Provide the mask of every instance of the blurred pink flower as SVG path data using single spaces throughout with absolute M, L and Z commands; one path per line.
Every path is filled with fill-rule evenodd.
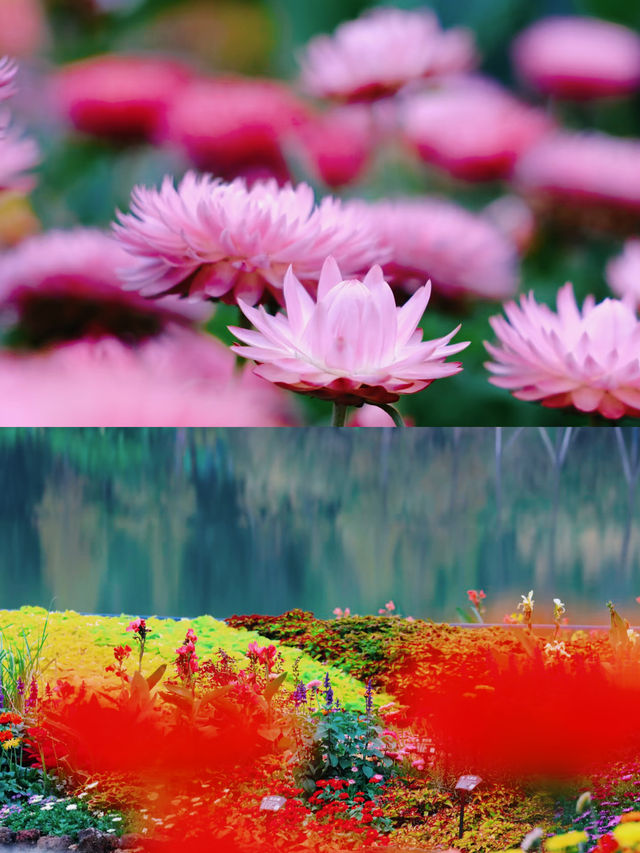
M 241 176 L 251 181 L 273 177 L 281 184 L 291 179 L 283 153 L 284 140 L 293 129 L 307 120 L 309 110 L 284 84 L 269 80 L 228 77 L 197 80 L 185 87 L 167 115 L 166 138 L 182 147 L 197 168 L 228 180 Z
M 627 241 L 621 254 L 609 261 L 606 268 L 606 278 L 611 289 L 618 297 L 627 297 L 637 308 L 640 304 L 640 239 L 635 238 Z
M 518 258 L 515 245 L 486 218 L 447 201 L 426 198 L 376 202 L 366 206 L 360 202 L 351 203 L 355 211 L 360 209 L 362 218 L 368 217 L 376 231 L 381 246 L 387 246 L 392 256 L 384 266 L 385 274 L 391 282 L 410 290 L 430 278 L 435 291 L 454 298 L 466 294 L 479 298 L 502 299 L 515 293 L 518 280 Z
M 154 141 L 164 127 L 166 112 L 177 97 L 182 96 L 183 89 L 191 77 L 191 72 L 177 62 L 152 56 L 131 56 L 107 54 L 72 63 L 62 68 L 55 76 L 52 86 L 52 95 L 58 111 L 81 132 L 101 137 L 127 141 L 149 140 Z
M 332 400 L 343 405 L 360 405 L 364 402 L 389 403 L 397 401 L 400 395 L 420 391 L 435 379 L 453 375 L 462 369 L 458 362 L 445 363 L 445 359 L 465 348 L 467 343 L 448 344 L 459 328 L 439 340 L 423 341 L 417 326 L 429 301 L 430 285 L 421 286 L 403 307 L 396 308 L 392 290 L 385 281 L 380 267 L 374 265 L 363 280 L 345 280 L 335 260 L 330 256 L 323 265 L 315 303 L 289 267 L 284 282 L 284 296 L 287 315 L 268 316 L 263 307 L 256 309 L 239 300 L 241 310 L 259 331 L 229 327 L 245 345 L 231 347 L 236 353 L 259 363 L 255 371 L 258 375 L 293 391 Z
M 29 354 L 0 351 L 0 426 L 81 426 L 92 427 L 127 426 L 132 427 L 289 426 L 296 423 L 290 397 L 246 369 L 239 374 L 235 373 L 233 356 L 227 348 L 209 336 L 179 328 L 133 349 L 109 337 L 96 342 L 85 340 L 61 345 L 50 350 Z
M 385 604 L 385 606 L 386 610 L 390 612 L 394 610 L 395 610 L 395 605 L 392 599 Z
M 0 132 L 0 190 L 15 190 L 22 193 L 30 191 L 34 187 L 36 182 L 34 177 L 27 173 L 38 164 L 40 158 L 38 148 L 35 142 L 27 137 L 22 137 L 19 130 L 11 128 L 5 132 Z M 0 117 L 0 130 L 5 130 L 2 126 L 2 120 Z
M 482 215 L 493 224 L 514 243 L 520 253 L 525 253 L 531 246 L 535 238 L 537 229 L 535 217 L 531 208 L 523 199 L 515 195 L 503 195 L 488 204 L 482 211 Z
M 97 229 L 76 228 L 68 231 L 56 230 L 31 237 L 0 257 L 0 317 L 4 326 L 18 324 L 26 342 L 33 346 L 46 345 L 62 340 L 115 336 L 128 343 L 135 343 L 160 334 L 173 324 L 186 325 L 206 320 L 211 312 L 203 305 L 195 305 L 173 296 L 151 301 L 123 289 L 118 271 L 131 263 L 131 258 L 112 236 Z
M 302 86 L 315 96 L 349 100 L 371 100 L 392 94 L 408 83 L 421 79 L 466 70 L 473 66 L 476 60 L 475 49 L 471 33 L 464 29 L 441 30 L 434 14 L 430 10 L 412 11 L 381 7 L 367 12 L 357 19 L 342 23 L 332 36 L 320 35 L 310 41 L 300 56 Z
M 369 164 L 374 149 L 375 137 L 370 110 L 363 105 L 354 104 L 335 108 L 313 117 L 299 127 L 290 144 L 293 153 L 298 155 L 310 173 L 332 188 L 344 186 L 358 180 Z
M 632 214 L 636 227 L 640 210 L 640 140 L 614 137 L 595 132 L 585 133 L 558 132 L 544 139 L 524 153 L 515 166 L 513 184 L 539 207 L 557 216 L 567 204 L 577 216 L 591 214 L 589 222 L 596 225 L 608 223 L 594 218 L 592 211 L 600 210 Z
M 640 87 L 640 36 L 630 29 L 608 21 L 578 16 L 572 17 L 551 17 L 538 20 L 515 40 L 512 53 L 517 74 L 527 83 L 541 92 L 562 98 L 582 99 L 630 93 Z
M 160 190 L 136 187 L 132 196 L 132 214 L 119 214 L 115 232 L 123 246 L 136 258 L 136 262 L 125 274 L 128 282 L 147 297 L 169 292 L 234 302 L 237 297 L 255 304 L 267 289 L 280 300 L 284 274 L 290 263 L 301 280 L 309 284 L 317 282 L 324 259 L 332 253 L 348 274 L 358 273 L 377 260 L 387 260 L 384 251 L 377 248 L 369 225 L 335 198 L 326 197 L 316 206 L 312 189 L 306 184 L 279 188 L 275 181 L 257 182 L 250 190 L 241 178 L 228 184 L 189 171 L 176 190 L 170 178 L 165 179 Z
M 17 72 L 17 64 L 10 58 L 6 56 L 0 58 L 0 101 L 12 96 L 15 92 L 15 76 Z
M 6 52 L 15 56 L 29 56 L 42 48 L 47 39 L 48 31 L 44 10 L 40 0 L 0 0 L 0 52 Z
M 390 415 L 378 406 L 365 404 L 359 408 L 353 409 L 348 419 L 348 426 L 366 428 L 391 427 L 395 426 L 393 419 Z M 407 421 L 408 419 L 404 416 L 405 425 L 410 425 Z
M 640 417 L 640 362 L 638 358 L 638 345 L 640 341 L 640 323 L 629 305 L 619 300 L 607 299 L 597 305 L 592 295 L 586 298 L 581 311 L 577 306 L 571 285 L 567 284 L 558 291 L 557 312 L 535 301 L 533 294 L 521 297 L 519 306 L 512 301 L 505 306 L 506 317 L 494 316 L 490 322 L 498 340 L 497 345 L 484 343 L 493 360 L 485 365 L 493 375 L 489 382 L 499 387 L 511 390 L 515 398 L 539 402 L 548 407 L 572 406 L 583 412 L 598 412 L 606 418 L 617 419 L 626 414 Z
M 521 102 L 496 84 L 485 79 L 472 77 L 455 79 L 437 90 L 408 97 L 403 105 L 401 121 L 405 138 L 423 160 L 458 178 L 471 181 L 493 180 L 508 177 L 518 157 L 529 147 L 552 129 L 555 125 L 546 113 Z

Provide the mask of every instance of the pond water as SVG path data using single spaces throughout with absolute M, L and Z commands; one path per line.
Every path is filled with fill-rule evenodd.
M 510 429 L 451 428 L 411 430 L 78 430 L 0 430 L 0 608 L 32 604 L 86 612 L 172 615 L 278 613 L 297 606 L 327 617 L 336 605 L 361 614 L 375 612 L 391 598 L 402 614 L 454 621 L 470 587 L 486 590 L 489 618 L 499 621 L 533 587 L 541 620 L 549 621 L 554 595 L 566 601 L 571 621 L 607 622 L 606 600 L 613 599 L 632 622 L 640 621 L 640 541 L 635 499 L 640 467 L 638 428 Z

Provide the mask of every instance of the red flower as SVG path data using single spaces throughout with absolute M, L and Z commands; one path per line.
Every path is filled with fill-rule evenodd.
M 595 849 L 595 853 L 614 853 L 620 849 L 620 846 L 612 834 L 606 834 L 599 838 L 597 847 Z

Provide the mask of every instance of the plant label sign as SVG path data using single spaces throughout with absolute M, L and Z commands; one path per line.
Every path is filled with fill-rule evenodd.
M 263 798 L 260 804 L 260 810 L 276 812 L 286 803 L 286 798 L 279 796 L 268 796 Z
M 481 777 L 474 775 L 462 775 L 459 779 L 455 787 L 455 791 L 467 792 L 471 792 L 479 785 L 482 780 Z

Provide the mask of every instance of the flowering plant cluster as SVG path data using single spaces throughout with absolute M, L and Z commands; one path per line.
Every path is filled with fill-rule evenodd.
M 312 9 L 285 21 L 275 0 L 251 9 L 246 27 L 238 10 L 175 8 L 167 19 L 154 3 L 92 2 L 73 14 L 73 26 L 34 0 L 6 0 L 14 11 L 0 38 L 0 420 L 3 425 L 276 426 L 328 421 L 327 408 L 308 397 L 332 403 L 334 425 L 374 426 L 495 420 L 497 401 L 511 423 L 538 417 L 531 403 L 567 410 L 566 420 L 616 420 L 640 416 L 640 374 L 634 349 L 637 335 L 640 129 L 633 99 L 640 88 L 640 37 L 634 28 L 583 14 L 542 17 L 517 32 L 518 15 L 503 22 L 500 60 L 490 59 L 502 79 L 490 77 L 477 43 L 488 43 L 490 14 L 476 17 L 462 7 L 455 25 L 444 27 L 432 10 L 374 6 L 344 21 L 344 8 L 326 11 L 327 33 L 317 33 Z M 298 70 L 288 80 L 276 78 L 272 56 Z M 30 126 L 26 135 L 10 120 L 7 105 Z M 479 360 L 483 340 L 489 355 L 484 374 Z M 307 38 L 291 63 L 285 53 Z M 143 32 L 161 51 L 149 55 Z M 51 56 L 85 58 L 52 64 Z M 577 295 L 562 281 L 574 277 Z M 504 314 L 485 303 L 504 302 Z M 599 109 L 612 98 L 617 110 Z M 105 53 L 90 55 L 98 41 Z M 585 100 L 593 110 L 574 109 Z
M 176 649 L 176 653 L 177 657 L 175 662 L 177 673 L 183 685 L 190 686 L 194 676 L 199 671 L 199 666 L 198 657 L 195 651 L 195 645 L 198 639 L 193 629 L 188 628 L 185 638 L 184 643 Z
M 379 802 L 385 788 L 382 775 L 374 774 L 366 790 L 361 790 L 354 779 L 339 779 L 319 780 L 316 784 L 316 791 L 309 797 L 309 802 L 312 806 L 317 807 L 316 818 L 320 820 L 338 814 L 344 814 L 343 820 L 348 821 L 351 829 L 355 825 L 372 826 L 379 830 L 388 832 L 391 828 L 391 822 L 385 816 Z

